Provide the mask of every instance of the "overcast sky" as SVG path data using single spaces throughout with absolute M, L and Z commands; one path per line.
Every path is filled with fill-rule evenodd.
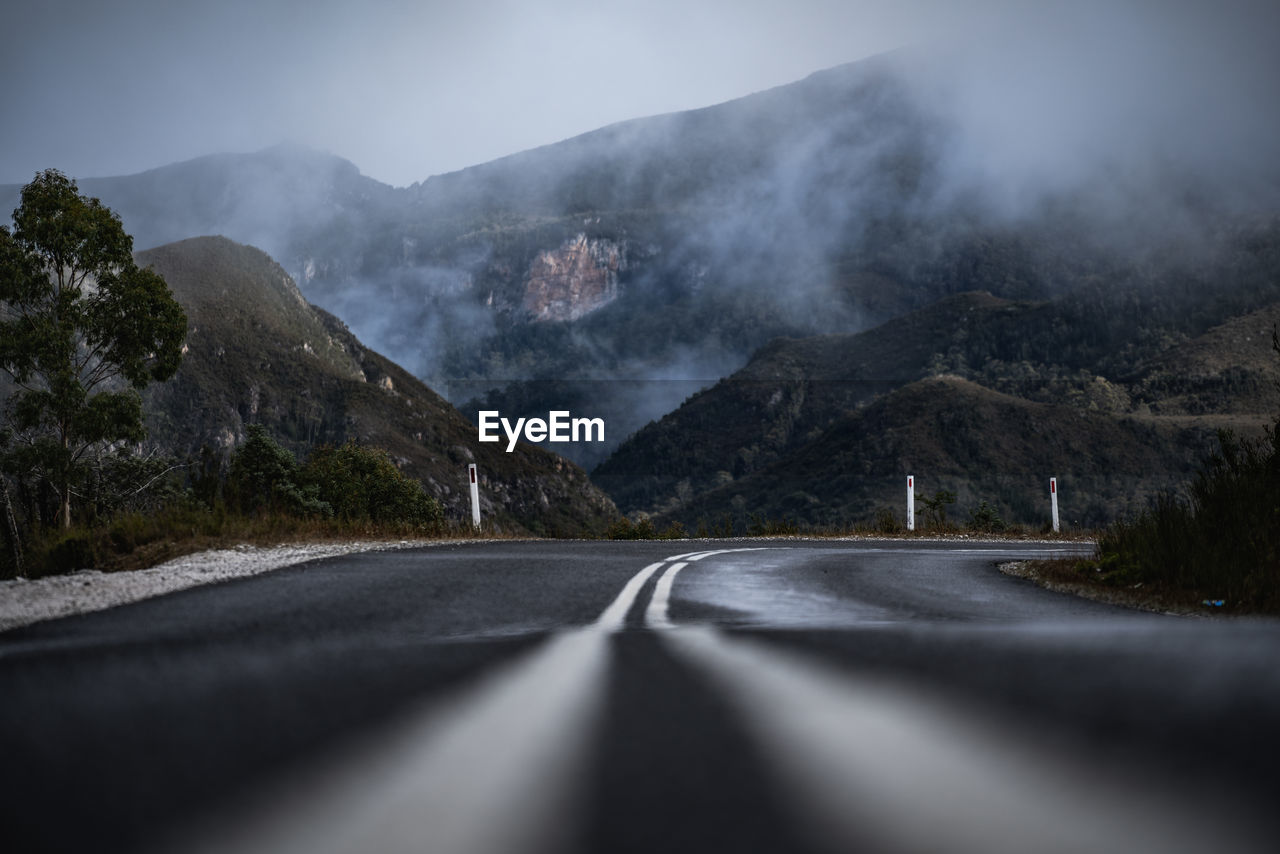
M 78 177 L 125 174 L 208 153 L 254 150 L 287 140 L 348 157 L 367 175 L 398 186 L 557 140 L 624 119 L 708 105 L 801 78 L 814 71 L 902 46 L 1024 30 L 1042 37 L 1061 27 L 1057 3 L 1020 0 L 594 0 L 364 0 L 101 0 L 41 0 L 6 10 L 0 43 L 0 182 L 26 183 L 38 169 L 54 166 Z M 1232 0 L 1227 5 L 1191 0 L 1086 0 L 1072 4 L 1076 21 L 1107 28 L 1111 8 L 1132 6 L 1138 34 L 1147 30 L 1143 19 L 1186 16 L 1189 38 L 1225 16 L 1238 18 L 1229 32 L 1242 32 L 1274 51 L 1276 17 L 1265 0 Z M 1197 68 L 1231 63 L 1234 37 L 1203 42 L 1207 55 L 1192 58 Z

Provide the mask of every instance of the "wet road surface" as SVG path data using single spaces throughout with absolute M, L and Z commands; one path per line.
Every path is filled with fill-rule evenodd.
M 805 851 L 1267 851 L 1275 845 L 1275 758 L 1280 751 L 1280 622 L 1187 619 L 1137 613 L 1045 591 L 995 570 L 998 561 L 1071 552 L 1070 544 L 715 541 L 479 543 L 331 559 L 0 634 L 0 816 L 20 851 L 448 852 Z

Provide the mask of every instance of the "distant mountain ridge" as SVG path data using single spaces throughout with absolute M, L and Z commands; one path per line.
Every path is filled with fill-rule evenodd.
M 286 145 L 249 155 L 218 155 L 125 177 L 80 182 L 120 212 L 141 247 L 183 236 L 216 232 L 265 249 L 293 276 L 307 299 L 342 319 L 357 335 L 474 415 L 478 409 L 498 407 L 513 418 L 566 408 L 607 419 L 609 444 L 568 450 L 571 457 L 593 467 L 620 441 L 677 406 L 689 394 L 735 372 L 772 339 L 856 334 L 961 293 L 983 291 L 1018 305 L 1041 339 L 1040 351 L 1017 356 L 1012 343 L 1000 352 L 1002 392 L 1019 383 L 1010 364 L 1033 363 L 1034 371 L 1096 376 L 1113 385 L 1127 381 L 1141 359 L 1274 300 L 1279 206 L 1244 209 L 1228 204 L 1234 191 L 1154 160 L 1141 173 L 1160 190 L 1108 180 L 1051 194 L 1035 189 L 1016 215 L 994 203 L 952 157 L 957 131 L 915 84 L 919 57 L 904 52 L 833 68 L 788 85 L 699 110 L 634 120 L 398 189 L 373 181 L 343 159 Z M 930 374 L 980 372 L 983 365 L 955 361 L 978 356 L 957 345 L 956 353 L 939 350 Z M 1072 337 L 1059 354 L 1048 335 L 1050 324 L 1097 326 L 1097 334 Z

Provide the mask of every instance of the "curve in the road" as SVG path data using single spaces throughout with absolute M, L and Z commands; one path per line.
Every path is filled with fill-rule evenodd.
M 797 834 L 816 850 L 1046 852 L 1208 852 L 1253 850 L 1255 840 L 1204 820 L 1203 804 L 1179 801 L 1179 793 L 1166 786 L 1116 780 L 1112 770 L 1046 749 L 1028 730 L 999 729 L 935 697 L 883 681 L 860 679 L 802 654 L 707 626 L 679 626 L 670 607 L 682 570 L 725 555 L 715 571 L 756 572 L 761 562 L 742 559 L 769 547 L 707 550 L 665 557 L 636 571 L 593 623 L 560 633 L 441 706 L 412 717 L 380 746 L 340 765 L 320 785 L 248 826 L 241 822 L 233 842 L 218 836 L 210 851 L 280 852 L 420 852 L 427 827 L 431 850 L 461 854 L 564 851 L 581 844 L 570 830 L 584 821 L 578 810 L 588 799 L 588 749 L 607 725 L 604 699 L 613 637 L 620 632 L 659 628 L 668 654 L 725 696 L 782 787 Z M 913 553 L 895 549 L 883 551 L 919 574 Z M 986 560 L 1001 552 L 983 549 L 966 553 Z M 964 615 L 976 607 L 972 600 L 954 606 Z M 931 604 L 911 599 L 910 609 Z

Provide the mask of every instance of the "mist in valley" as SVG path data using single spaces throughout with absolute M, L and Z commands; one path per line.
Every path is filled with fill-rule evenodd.
M 1280 60 L 1273 49 L 1280 19 L 1270 4 L 1240 0 L 1219 4 L 1181 2 L 976 3 L 945 16 L 941 4 L 922 4 L 921 11 L 955 27 L 875 57 L 716 106 L 633 120 L 400 188 L 368 178 L 348 161 L 297 145 L 186 162 L 125 178 L 83 180 L 81 186 L 121 212 L 140 249 L 195 234 L 220 233 L 267 250 L 289 270 L 309 299 L 344 320 L 361 339 L 469 409 L 501 400 L 525 416 L 567 407 L 611 421 L 610 444 L 746 363 L 772 337 L 856 332 L 957 291 L 980 289 L 1013 299 L 1045 299 L 1089 283 L 1151 282 L 1213 267 L 1241 233 L 1266 225 L 1280 208 Z M 526 290 L 531 263 L 583 236 L 616 247 L 624 260 L 608 300 L 568 322 L 531 317 Z M 600 447 L 578 455 L 586 463 L 599 461 Z M 867 6 L 869 22 L 884 8 Z

